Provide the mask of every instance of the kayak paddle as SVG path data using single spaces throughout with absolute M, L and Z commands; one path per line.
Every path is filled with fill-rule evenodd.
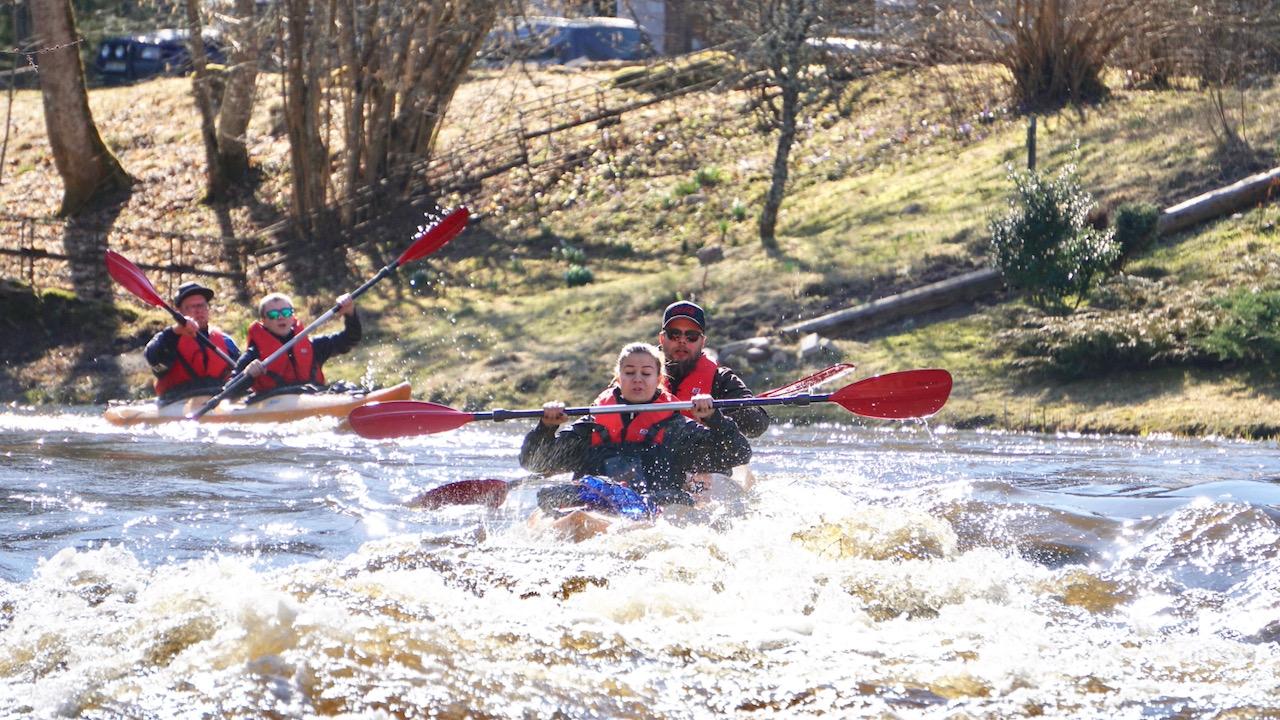
M 408 501 L 407 506 L 436 509 L 446 505 L 469 505 L 482 504 L 495 509 L 503 504 L 511 489 L 522 484 L 526 478 L 507 480 L 487 478 L 483 479 L 468 479 L 447 483 L 427 491 Z M 838 363 L 780 387 L 765 392 L 756 397 L 772 397 L 800 392 L 834 380 L 854 371 L 855 367 L 852 363 Z
M 105 258 L 108 272 L 111 277 L 137 297 L 149 305 L 165 309 L 179 324 L 187 323 L 187 318 L 162 298 L 138 266 L 120 254 L 112 250 L 107 250 Z M 214 344 L 204 331 L 197 329 L 196 340 L 214 352 L 217 356 L 231 367 L 235 366 L 236 362 Z
M 901 419 L 927 417 L 941 409 L 949 396 L 952 384 L 951 374 L 941 369 L 921 369 L 886 374 L 862 380 L 841 388 L 833 393 L 816 395 L 807 393 L 769 397 L 754 397 L 713 400 L 713 407 L 720 408 L 777 405 L 806 405 L 817 402 L 833 402 L 860 416 L 883 419 Z M 439 404 L 417 401 L 392 401 L 365 405 L 353 410 L 348 417 L 348 424 L 362 437 L 380 439 L 445 432 L 477 420 L 501 420 L 542 417 L 543 409 L 464 412 Z M 692 401 L 669 403 L 631 404 L 569 408 L 563 411 L 570 416 L 595 414 L 692 409 Z
M 393 262 L 382 268 L 379 272 L 350 294 L 353 300 L 365 292 L 375 284 L 392 273 L 403 264 L 423 257 L 438 250 L 455 237 L 465 228 L 469 215 L 467 207 L 458 207 L 416 236 L 413 243 Z M 302 338 L 340 311 L 342 305 L 336 304 L 300 331 L 262 362 L 263 366 L 270 366 Z M 189 416 L 188 419 L 198 419 L 213 408 L 224 398 L 238 391 L 252 380 L 247 373 L 242 372 L 229 380 L 222 390 Z
M 794 394 L 810 390 L 815 387 L 829 383 L 854 371 L 857 367 L 851 363 L 837 363 L 786 385 L 763 392 L 755 397 L 774 397 Z

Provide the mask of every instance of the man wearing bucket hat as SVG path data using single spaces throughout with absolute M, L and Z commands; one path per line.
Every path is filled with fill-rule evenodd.
M 664 312 L 662 329 L 658 338 L 666 360 L 667 389 L 680 400 L 690 400 L 695 394 L 706 393 L 717 399 L 750 398 L 754 394 L 737 374 L 727 367 L 719 365 L 704 352 L 707 340 L 705 311 L 699 305 L 688 301 L 678 301 L 669 305 Z M 744 436 L 759 437 L 767 428 L 771 419 L 762 407 L 744 407 L 724 411 L 735 422 Z
M 195 282 L 187 282 L 180 285 L 173 299 L 173 306 L 185 316 L 185 322 L 175 324 L 156 334 L 146 346 L 145 357 L 156 377 L 155 388 L 159 404 L 165 404 L 196 395 L 210 395 L 216 393 L 231 374 L 233 367 L 197 339 L 197 331 L 204 332 L 216 347 L 222 350 L 233 360 L 239 359 L 240 351 L 230 337 L 209 325 L 210 302 L 214 296 L 214 291 Z

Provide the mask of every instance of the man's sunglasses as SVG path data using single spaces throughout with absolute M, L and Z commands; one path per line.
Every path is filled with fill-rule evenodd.
M 268 319 L 291 318 L 294 314 L 294 308 L 290 307 L 286 307 L 279 309 L 267 310 L 264 314 Z
M 679 340 L 683 331 L 683 336 L 687 342 L 693 343 L 698 341 L 703 337 L 703 333 L 695 330 L 663 330 L 664 334 L 671 340 Z

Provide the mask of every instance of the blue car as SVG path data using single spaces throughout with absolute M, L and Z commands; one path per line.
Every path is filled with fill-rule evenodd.
M 187 42 L 189 31 L 181 29 L 166 29 L 132 36 L 106 38 L 100 44 L 93 65 L 99 77 L 108 82 L 130 82 L 158 75 L 175 75 L 189 72 L 192 66 L 190 50 Z M 226 54 L 216 31 L 206 30 L 203 35 L 207 59 L 211 63 L 226 63 Z
M 633 61 L 646 59 L 656 55 L 649 39 L 635 22 L 629 19 L 606 17 L 573 18 L 553 17 L 517 17 L 498 22 L 499 28 L 491 32 L 479 54 L 479 61 L 485 65 L 500 65 L 515 61 L 523 61 L 544 64 L 563 64 L 615 60 Z

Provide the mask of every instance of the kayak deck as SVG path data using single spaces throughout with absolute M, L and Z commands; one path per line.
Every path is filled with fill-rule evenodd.
M 693 506 L 671 505 L 665 506 L 660 517 L 677 526 L 696 524 L 713 524 L 723 514 L 740 515 L 745 511 L 746 497 L 756 478 L 747 465 L 734 467 L 733 476 L 718 474 L 699 474 L 690 479 L 695 501 Z M 566 540 L 578 543 L 602 533 L 646 527 L 653 524 L 653 520 L 634 520 L 615 514 L 596 510 L 576 509 L 555 518 L 538 508 L 528 518 L 528 526 L 536 531 L 553 533 Z
M 410 383 L 403 383 L 362 394 L 338 393 L 310 393 L 277 395 L 252 404 L 236 401 L 224 400 L 198 420 L 203 423 L 255 423 L 286 422 L 313 417 L 345 417 L 352 409 L 371 402 L 409 399 L 412 391 Z M 111 424 L 122 426 L 163 423 L 183 420 L 201 407 L 211 398 L 212 393 L 161 406 L 153 402 L 112 406 L 105 411 L 104 418 Z

